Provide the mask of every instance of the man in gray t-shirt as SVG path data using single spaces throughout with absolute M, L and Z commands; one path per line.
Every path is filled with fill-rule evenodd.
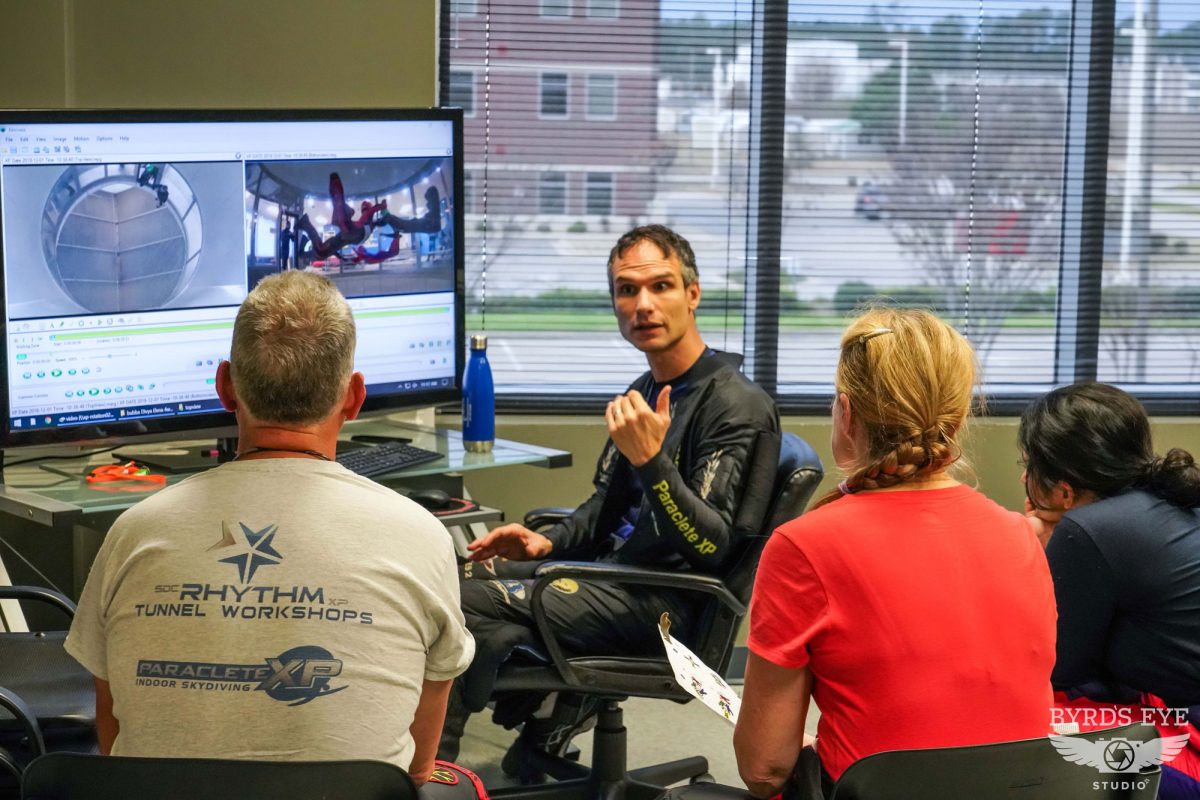
M 341 423 L 356 416 L 365 396 L 363 375 L 353 372 L 354 322 L 348 305 L 330 282 L 307 273 L 289 272 L 265 280 L 246 298 L 235 323 L 230 359 L 217 370 L 217 390 L 225 406 L 238 416 L 240 451 L 236 460 L 168 488 L 124 513 L 110 531 L 90 573 L 66 647 L 97 679 L 97 728 L 102 752 L 122 755 L 281 759 L 374 759 L 395 762 L 421 783 L 430 775 L 451 681 L 469 665 L 475 646 L 464 625 L 452 545 L 441 523 L 416 504 L 332 462 Z

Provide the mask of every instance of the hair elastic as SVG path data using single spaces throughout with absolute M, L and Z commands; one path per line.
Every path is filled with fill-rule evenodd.
M 883 328 L 879 328 L 861 335 L 856 340 L 858 344 L 864 344 L 869 340 L 885 334 L 892 333 L 893 329 Z

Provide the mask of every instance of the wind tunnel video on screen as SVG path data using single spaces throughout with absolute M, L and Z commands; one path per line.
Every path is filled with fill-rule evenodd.
M 134 162 L 5 167 L 5 246 L 9 316 L 14 318 L 106 313 L 220 305 L 240 302 L 245 290 L 239 255 L 243 248 L 239 220 L 240 164 L 219 162 L 173 163 Z
M 291 268 L 318 272 L 332 279 L 346 297 L 452 291 L 454 286 L 453 175 L 449 158 L 380 159 L 246 162 L 246 203 L 248 290 L 265 276 Z

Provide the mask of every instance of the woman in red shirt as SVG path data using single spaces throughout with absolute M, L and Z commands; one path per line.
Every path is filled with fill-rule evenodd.
M 740 773 L 753 794 L 766 797 L 779 792 L 797 765 L 810 698 L 820 707 L 817 747 L 825 790 L 857 759 L 886 750 L 977 744 L 1036 737 L 1049 732 L 1052 697 L 1050 677 L 1055 655 L 1055 609 L 1053 588 L 1044 555 L 1027 519 L 1007 511 L 950 475 L 948 469 L 961 458 L 960 442 L 976 382 L 975 357 L 961 334 L 927 311 L 881 308 L 869 311 L 850 325 L 842 337 L 833 408 L 832 455 L 848 477 L 812 511 L 778 529 L 765 548 L 755 585 L 742 709 L 734 738 Z

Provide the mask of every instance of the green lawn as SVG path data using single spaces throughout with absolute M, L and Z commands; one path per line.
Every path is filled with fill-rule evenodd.
M 520 312 L 510 311 L 488 312 L 487 317 L 487 330 L 499 332 L 516 331 L 539 332 L 588 332 L 617 333 L 617 325 L 611 314 L 604 311 L 580 311 L 569 312 Z M 819 314 L 783 314 L 780 320 L 780 330 L 793 332 L 802 331 L 838 332 L 844 327 L 849 319 Z M 1050 315 L 1009 316 L 1003 323 L 1004 330 L 1052 330 L 1055 319 Z M 744 324 L 744 315 L 731 313 L 728 317 L 720 314 L 701 314 L 699 318 L 701 329 L 706 331 L 741 330 Z M 1190 329 L 1200 327 L 1200 318 L 1158 318 L 1150 320 L 1150 327 L 1157 329 L 1171 328 Z M 1102 327 L 1121 328 L 1132 324 L 1125 319 L 1102 319 Z M 470 314 L 466 320 L 469 331 L 483 328 L 478 314 Z
M 1155 201 L 1151 204 L 1154 210 L 1168 212 L 1190 214 L 1200 214 L 1200 205 L 1196 205 L 1163 201 Z

